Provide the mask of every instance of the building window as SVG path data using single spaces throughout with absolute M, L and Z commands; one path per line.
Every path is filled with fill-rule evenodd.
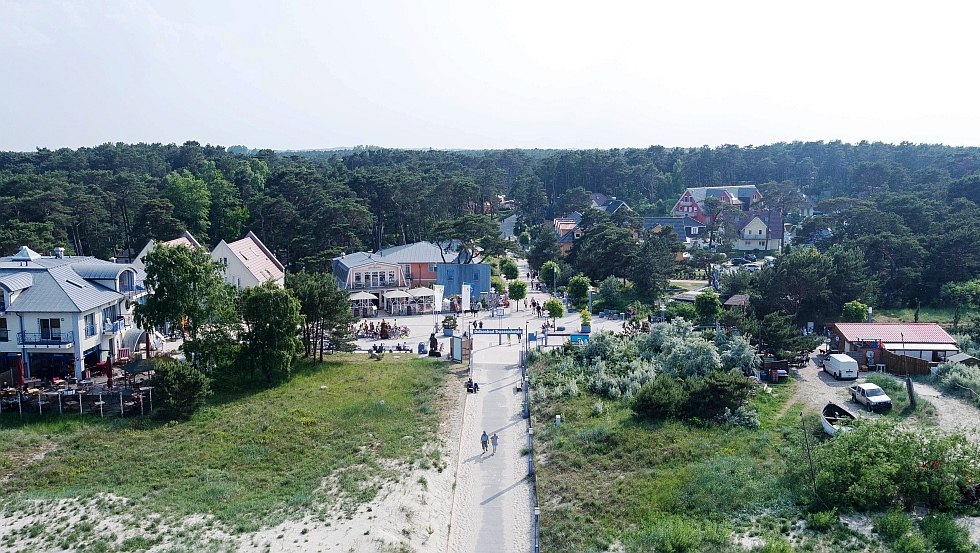
M 436 273 L 437 271 L 437 266 L 434 264 L 430 264 L 429 267 L 429 272 L 432 273 Z
M 9 332 L 7 326 L 7 320 L 4 318 L 0 318 L 0 342 L 5 342 L 9 341 Z
M 60 319 L 53 318 L 51 319 L 39 319 L 39 328 L 42 340 L 60 340 L 61 338 Z
M 388 281 L 390 285 L 397 285 L 397 281 L 395 276 L 395 272 L 388 272 Z
M 760 246 L 764 246 L 766 244 L 762 241 L 759 241 L 758 245 Z
M 353 285 L 355 289 L 364 287 L 363 286 L 362 277 L 362 273 L 358 272 L 354 273 L 354 280 Z
M 96 334 L 94 314 L 87 314 L 84 318 L 84 334 L 86 338 L 92 337 Z

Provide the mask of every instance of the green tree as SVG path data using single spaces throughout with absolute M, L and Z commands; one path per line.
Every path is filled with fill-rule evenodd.
M 149 240 L 166 241 L 178 237 L 184 228 L 182 222 L 173 216 L 174 206 L 170 201 L 164 198 L 158 198 L 149 200 L 141 206 L 134 220 L 133 232 L 135 243 L 134 247 L 138 252 Z
M 551 225 L 544 224 L 537 228 L 535 235 L 528 254 L 528 261 L 530 266 L 535 269 L 541 269 L 546 262 L 557 262 L 562 256 L 557 234 Z
M 221 279 L 221 265 L 213 260 L 208 252 L 202 249 L 180 246 L 174 247 L 159 245 L 144 257 L 146 278 L 144 282 L 149 293 L 144 303 L 135 305 L 134 314 L 138 326 L 145 329 L 169 327 L 183 329 L 189 343 L 185 343 L 185 350 L 194 351 L 194 343 L 207 335 L 220 338 L 227 335 L 230 325 L 237 322 L 234 300 L 234 290 Z
M 203 372 L 187 363 L 170 358 L 163 357 L 158 359 L 153 362 L 154 375 L 151 379 L 160 413 L 164 418 L 187 419 L 202 405 L 211 393 L 210 386 L 210 380 Z
M 322 362 L 324 350 L 349 351 L 354 350 L 352 327 L 354 319 L 347 291 L 340 289 L 331 274 L 301 271 L 297 273 L 286 273 L 286 286 L 300 302 L 300 311 L 303 318 L 303 345 L 306 356 Z
M 512 280 L 519 278 L 519 269 L 515 260 L 509 257 L 501 257 L 499 263 L 500 273 L 505 279 Z
M 173 213 L 174 217 L 181 221 L 186 229 L 190 231 L 202 242 L 208 241 L 209 219 L 211 204 L 211 194 L 206 183 L 202 180 L 193 176 L 189 171 L 185 170 L 181 172 L 173 172 L 167 175 L 161 195 L 172 203 L 174 208 Z
M 548 316 L 555 320 L 560 317 L 564 316 L 564 308 L 560 300 L 555 298 L 551 298 L 545 302 L 544 307 L 548 314 Z
M 260 286 L 244 289 L 241 298 L 241 311 L 245 329 L 242 336 L 245 343 L 241 351 L 243 366 L 258 370 L 268 384 L 289 375 L 293 360 L 299 348 L 299 344 L 296 336 L 302 322 L 299 301 L 287 290 L 270 281 Z
M 591 195 L 585 188 L 579 186 L 568 189 L 562 194 L 558 204 L 559 211 L 563 214 L 568 214 L 574 211 L 578 211 L 580 213 L 584 213 L 586 209 L 592 206 Z
M 551 289 L 561 275 L 561 270 L 559 265 L 553 261 L 546 261 L 540 268 L 538 275 L 539 280 Z
M 959 324 L 964 312 L 980 305 L 980 279 L 969 281 L 943 284 L 940 294 L 944 302 L 953 309 L 953 328 L 954 332 L 959 330 Z
M 857 300 L 853 300 L 844 304 L 841 317 L 841 320 L 845 322 L 853 322 L 857 323 L 866 321 L 867 317 L 867 313 L 869 306 Z
M 600 281 L 609 276 L 628 277 L 631 273 L 637 251 L 637 244 L 630 230 L 608 224 L 602 224 L 589 231 L 573 245 L 569 253 L 569 263 L 578 271 L 584 274 L 593 280 Z
M 520 301 L 527 297 L 527 283 L 522 280 L 511 280 L 508 284 L 509 297 L 514 303 L 514 304 L 519 312 Z
M 507 283 L 504 279 L 499 276 L 491 276 L 491 286 L 493 290 L 499 294 L 503 294 L 507 292 Z
M 570 278 L 568 286 L 568 297 L 569 303 L 577 309 L 585 307 L 588 303 L 588 297 L 591 284 L 587 276 L 580 274 Z
M 598 294 L 603 307 L 606 309 L 620 310 L 623 306 L 623 286 L 620 280 L 615 277 L 608 277 L 600 283 Z
M 696 296 L 694 306 L 699 325 L 711 325 L 717 322 L 722 309 L 718 295 L 712 290 L 705 290 Z
M 640 247 L 630 268 L 629 276 L 635 285 L 636 292 L 642 300 L 651 303 L 656 303 L 666 291 L 668 286 L 668 281 L 674 270 L 674 248 L 670 238 L 651 232 Z

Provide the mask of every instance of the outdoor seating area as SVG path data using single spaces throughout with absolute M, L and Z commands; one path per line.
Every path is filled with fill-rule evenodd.
M 124 417 L 149 415 L 153 408 L 153 390 L 149 383 L 149 369 L 142 366 L 115 368 L 112 375 L 97 376 L 91 379 L 55 378 L 45 381 L 35 378 L 23 379 L 23 385 L 16 387 L 5 384 L 0 390 L 0 414 L 74 414 L 93 415 L 102 417 L 119 416 Z

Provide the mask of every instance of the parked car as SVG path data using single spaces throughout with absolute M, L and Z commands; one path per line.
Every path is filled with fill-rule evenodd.
M 852 386 L 849 388 L 852 401 L 864 405 L 866 409 L 871 411 L 882 410 L 887 410 L 892 408 L 892 400 L 879 386 L 869 383 L 865 383 Z
M 739 266 L 744 265 L 749 263 L 750 262 L 746 259 L 741 257 L 739 257 L 731 259 L 731 264 L 734 266 Z
M 744 258 L 749 261 L 756 261 L 757 258 L 754 254 L 750 253 L 749 253 L 744 255 Z

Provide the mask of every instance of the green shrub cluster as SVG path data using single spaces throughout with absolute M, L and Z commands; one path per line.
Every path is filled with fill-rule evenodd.
M 980 408 L 980 368 L 957 363 L 942 363 L 937 369 L 934 379 L 943 391 L 966 398 Z
M 954 508 L 968 501 L 964 493 L 970 483 L 980 478 L 980 448 L 960 435 L 947 435 L 937 431 L 905 428 L 891 421 L 880 419 L 856 425 L 853 431 L 841 434 L 817 446 L 814 452 L 814 463 L 817 469 L 815 482 L 818 494 L 826 504 L 863 511 L 920 505 L 942 510 Z M 800 471 L 799 480 L 808 481 L 810 476 Z
M 210 388 L 210 379 L 201 371 L 187 363 L 168 358 L 163 358 L 154 362 L 154 375 L 150 383 L 156 392 L 157 404 L 159 408 L 159 415 L 166 418 L 185 419 L 190 417 L 204 402 L 211 393 Z
M 893 509 L 874 518 L 874 530 L 882 541 L 890 546 L 898 553 L 924 553 L 934 551 L 946 553 L 969 553 L 977 551 L 977 547 L 971 543 L 969 531 L 955 521 L 951 515 L 943 513 L 931 513 L 915 524 L 908 514 L 897 509 Z
M 751 382 L 738 372 L 716 370 L 704 376 L 692 376 L 680 378 L 664 373 L 659 374 L 640 389 L 633 403 L 633 409 L 637 414 L 654 419 L 671 418 L 692 418 L 711 419 L 726 412 L 739 409 L 747 398 L 751 387 Z

